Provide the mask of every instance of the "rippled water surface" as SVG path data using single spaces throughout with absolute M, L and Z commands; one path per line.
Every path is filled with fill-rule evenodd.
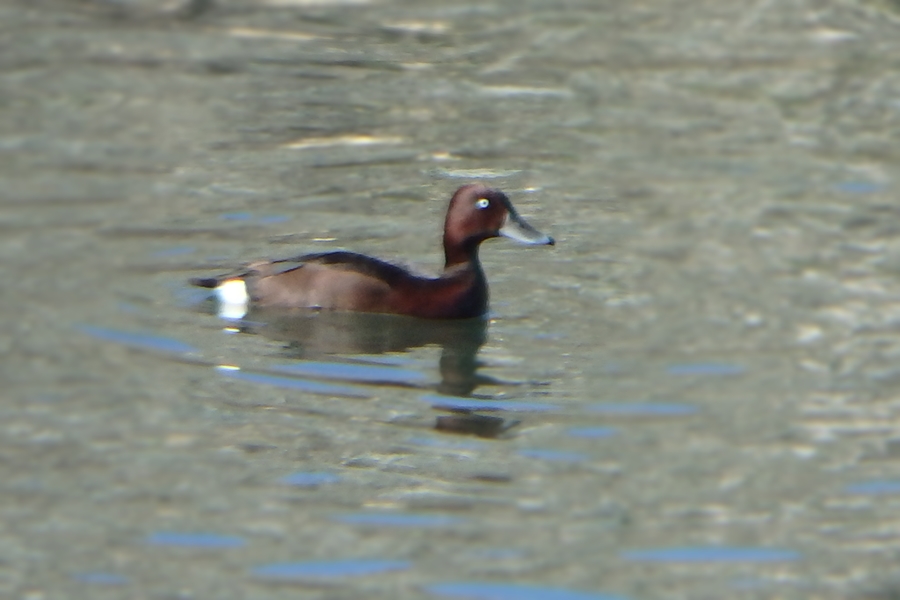
M 4 267 L 0 426 L 0 597 L 36 598 L 892 598 L 898 594 L 900 443 L 900 206 L 896 179 L 900 122 L 900 12 L 887 0 L 767 2 L 622 2 L 226 0 L 13 0 L 0 5 L 0 250 Z M 528 221 L 557 239 L 557 247 L 527 248 L 492 239 L 481 250 L 493 297 L 488 323 L 441 324 L 353 315 L 252 313 L 244 322 L 223 322 L 187 278 L 217 273 L 245 260 L 346 247 L 432 271 L 440 267 L 439 231 L 449 194 L 471 179 L 502 187 Z

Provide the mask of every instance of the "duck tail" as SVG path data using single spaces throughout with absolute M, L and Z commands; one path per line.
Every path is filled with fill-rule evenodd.
M 198 277 L 189 279 L 189 283 L 194 286 L 211 289 L 215 289 L 220 285 L 221 281 L 219 278 L 211 277 Z

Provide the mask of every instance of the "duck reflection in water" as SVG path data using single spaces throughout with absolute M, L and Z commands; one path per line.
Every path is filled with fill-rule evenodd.
M 336 356 L 374 355 L 407 352 L 424 346 L 437 346 L 441 348 L 439 367 L 441 379 L 435 388 L 440 394 L 468 397 L 479 385 L 495 385 L 501 383 L 490 377 L 478 374 L 479 363 L 477 355 L 487 338 L 487 320 L 482 318 L 455 320 L 424 320 L 400 316 L 366 313 L 319 311 L 282 311 L 270 309 L 253 310 L 241 323 L 239 330 L 246 333 L 256 333 L 277 341 L 285 342 L 284 353 L 292 359 L 313 360 Z M 415 385 L 414 381 L 390 381 L 396 385 Z
M 320 311 L 279 311 L 267 309 L 254 311 L 234 329 L 244 333 L 259 334 L 284 344 L 284 355 L 298 361 L 328 360 L 330 366 L 334 366 L 335 354 L 354 361 L 360 354 L 369 357 L 381 354 L 408 352 L 420 347 L 437 346 L 441 349 L 439 364 L 440 380 L 434 388 L 440 394 L 451 396 L 470 396 L 480 385 L 506 385 L 510 384 L 479 373 L 478 352 L 487 339 L 487 320 L 481 318 L 439 321 L 416 319 L 401 316 L 361 313 Z M 480 414 L 472 409 L 449 409 L 452 414 L 436 416 L 434 428 L 445 432 L 493 438 L 503 434 L 520 421 L 491 415 Z M 379 368 L 375 373 L 366 373 L 354 378 L 355 382 L 419 388 L 421 380 L 428 379 L 415 370 Z M 362 358 L 361 362 L 370 365 L 373 361 Z

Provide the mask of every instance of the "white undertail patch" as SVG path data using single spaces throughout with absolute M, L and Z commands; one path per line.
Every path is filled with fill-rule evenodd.
M 243 318 L 247 313 L 250 300 L 246 284 L 242 279 L 231 279 L 223 282 L 214 289 L 219 302 L 218 311 L 218 316 L 224 319 L 235 320 Z

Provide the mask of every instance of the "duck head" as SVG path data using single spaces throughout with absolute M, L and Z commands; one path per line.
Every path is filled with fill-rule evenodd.
M 519 216 L 508 198 L 502 191 L 479 184 L 470 184 L 461 187 L 454 193 L 449 205 L 444 228 L 444 247 L 447 267 L 473 260 L 477 255 L 477 250 L 480 243 L 487 239 L 503 236 L 525 244 L 536 245 L 554 245 L 554 239 L 538 231 Z

